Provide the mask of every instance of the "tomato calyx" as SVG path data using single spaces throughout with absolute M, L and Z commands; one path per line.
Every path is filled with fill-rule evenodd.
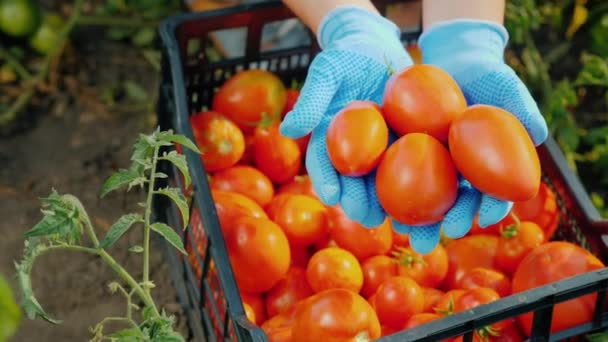
M 399 246 L 395 250 L 391 252 L 393 259 L 398 265 L 405 266 L 411 268 L 414 263 L 421 263 L 424 267 L 428 265 L 426 261 L 421 257 L 417 256 L 406 248 Z
M 231 153 L 233 149 L 233 145 L 231 141 L 227 139 L 222 139 L 218 144 L 218 150 L 219 154 L 229 154 Z
M 516 237 L 519 231 L 519 229 L 521 222 L 517 215 L 513 213 L 508 214 L 512 217 L 515 222 L 515 223 L 509 225 L 505 228 L 501 227 L 501 231 L 500 232 L 501 236 L 507 239 L 510 239 Z
M 492 337 L 497 337 L 501 336 L 499 329 L 494 328 L 490 326 L 486 326 L 476 330 L 475 332 L 481 340 L 485 342 L 489 342 L 490 341 Z
M 432 309 L 437 313 L 437 314 L 446 316 L 450 315 L 454 313 L 455 307 L 454 299 L 452 298 L 450 298 L 448 302 L 448 307 L 447 309 L 443 309 L 436 307 Z
M 369 334 L 367 331 L 362 331 L 357 334 L 354 339 L 354 342 L 368 342 L 370 341 Z

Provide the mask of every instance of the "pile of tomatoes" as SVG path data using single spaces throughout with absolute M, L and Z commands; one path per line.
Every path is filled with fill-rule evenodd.
M 291 140 L 279 134 L 278 126 L 282 117 L 292 108 L 299 95 L 297 89 L 287 89 L 277 75 L 261 70 L 240 71 L 219 87 L 210 110 L 190 116 L 196 142 L 200 148 L 232 268 L 248 319 L 262 328 L 271 341 L 366 341 L 407 329 L 523 291 L 571 276 L 604 267 L 602 263 L 585 249 L 570 243 L 550 241 L 559 222 L 555 193 L 539 179 L 539 190 L 524 200 L 518 200 L 507 217 L 495 225 L 482 229 L 476 224 L 466 236 L 455 240 L 445 239 L 431 252 L 422 256 L 409 246 L 408 237 L 394 231 L 389 219 L 370 230 L 349 219 L 339 205 L 328 207 L 318 199 L 303 166 L 303 161 L 309 136 Z M 475 339 L 481 341 L 520 341 L 531 332 L 531 313 L 476 330 Z M 557 331 L 592 319 L 595 295 L 589 295 L 558 305 L 554 311 L 552 329 Z M 448 137 L 448 130 L 441 128 L 439 136 L 426 135 L 413 144 L 439 150 Z M 195 236 L 204 239 L 199 217 L 195 211 L 191 224 Z M 379 111 L 376 105 L 356 103 L 349 108 Z M 190 247 L 190 263 L 198 264 Z M 401 138 L 419 133 L 405 133 Z M 433 148 L 428 142 L 436 141 Z

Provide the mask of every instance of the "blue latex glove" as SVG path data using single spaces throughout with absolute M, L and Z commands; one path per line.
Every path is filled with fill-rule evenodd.
M 305 161 L 313 186 L 321 201 L 327 205 L 340 204 L 347 216 L 368 227 L 373 227 L 382 223 L 387 216 L 377 200 L 375 188 L 375 173 L 362 177 L 348 177 L 340 175 L 334 168 L 329 159 L 326 145 L 326 131 L 333 116 L 347 104 L 354 100 L 370 100 L 380 105 L 386 83 L 389 77 L 389 66 L 398 71 L 413 64 L 400 39 L 400 30 L 395 24 L 378 14 L 355 6 L 340 6 L 330 12 L 321 22 L 318 32 L 318 41 L 322 50 L 312 62 L 298 101 L 292 111 L 287 114 L 280 127 L 281 134 L 291 138 L 298 138 L 312 132 Z
M 423 63 L 438 66 L 450 74 L 461 87 L 469 105 L 478 104 L 485 104 L 497 106 L 514 114 L 526 128 L 535 145 L 539 145 L 545 141 L 548 135 L 548 129 L 536 103 L 525 86 L 513 70 L 504 62 L 503 55 L 508 39 L 508 33 L 503 26 L 491 22 L 475 20 L 453 20 L 434 25 L 420 37 L 419 43 L 423 56 Z M 394 222 L 394 228 L 403 233 L 410 233 L 410 241 L 413 248 L 422 253 L 430 252 L 439 243 L 441 226 L 446 236 L 452 238 L 462 237 L 470 230 L 475 213 L 479 212 L 478 224 L 483 228 L 500 221 L 507 215 L 512 206 L 512 202 L 503 201 L 481 193 L 462 178 L 459 185 L 459 195 L 455 204 L 447 214 L 442 222 L 424 227 L 411 227 Z

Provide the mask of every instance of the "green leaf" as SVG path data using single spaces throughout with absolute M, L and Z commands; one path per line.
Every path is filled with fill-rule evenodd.
M 40 236 L 47 236 L 53 234 L 59 234 L 61 227 L 70 224 L 70 219 L 67 217 L 62 217 L 55 215 L 45 215 L 35 226 L 24 234 L 25 238 L 30 238 Z
M 140 135 L 133 147 L 133 152 L 131 157 L 131 161 L 137 162 L 143 165 L 151 165 L 151 160 L 153 156 L 154 150 L 154 146 L 150 142 L 149 136 L 141 134 Z
M 110 192 L 120 188 L 128 185 L 139 178 L 140 178 L 140 174 L 133 170 L 121 169 L 110 176 L 104 183 L 101 190 L 100 195 L 102 198 Z
M 139 222 L 143 222 L 143 217 L 139 214 L 126 214 L 121 217 L 112 225 L 104 239 L 100 245 L 101 248 L 105 248 L 109 247 L 113 244 L 134 224 Z
M 131 39 L 132 43 L 137 46 L 139 47 L 143 47 L 151 44 L 154 40 L 156 36 L 156 34 L 155 30 L 149 27 L 145 27 L 140 29 L 131 37 Z
M 136 245 L 129 248 L 130 253 L 131 252 L 136 253 L 142 253 L 144 251 L 143 247 L 139 245 Z
M 161 159 L 168 160 L 179 169 L 182 174 L 184 178 L 185 183 L 185 187 L 189 186 L 191 182 L 190 174 L 188 168 L 186 159 L 184 155 L 179 154 L 175 151 L 172 151 L 162 156 Z
M 110 336 L 108 337 L 120 339 L 118 340 L 122 342 L 131 341 L 140 341 L 140 340 L 145 338 L 144 334 L 138 329 L 134 328 L 127 328 L 129 329 L 125 329 L 117 331 L 109 335 Z
M 165 238 L 168 242 L 185 255 L 187 254 L 183 246 L 181 238 L 171 227 L 161 222 L 156 222 L 150 226 L 151 229 L 158 233 Z
M 181 213 L 184 225 L 185 227 L 189 221 L 189 211 L 188 206 L 186 200 L 184 196 L 178 188 L 162 188 L 164 189 L 159 189 L 155 191 L 158 194 L 164 195 L 172 199 L 178 207 Z
M 18 305 L 17 304 L 12 290 L 5 278 L 0 273 L 0 341 L 5 341 L 9 338 L 14 335 L 22 318 L 22 314 Z
M 584 85 L 590 85 L 608 87 L 608 58 L 604 58 L 599 56 L 586 53 L 582 53 L 581 60 L 583 64 L 583 68 L 579 73 L 575 82 L 575 85 L 579 86 Z
M 142 102 L 146 101 L 149 97 L 148 92 L 138 84 L 132 81 L 128 80 L 123 83 L 123 85 L 124 89 L 128 97 L 129 97 L 134 100 Z
M 155 178 L 168 178 L 168 175 L 162 172 L 156 172 L 155 174 Z
M 197 146 L 189 139 L 186 136 L 178 134 L 174 134 L 171 132 L 159 132 L 157 139 L 160 141 L 164 141 L 168 142 L 177 143 L 199 154 L 201 153 Z

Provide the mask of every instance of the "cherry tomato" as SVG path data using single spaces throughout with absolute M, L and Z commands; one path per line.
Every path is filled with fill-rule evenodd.
M 553 236 L 559 223 L 559 213 L 555 194 L 546 183 L 542 182 L 537 196 L 527 201 L 519 202 L 514 202 L 512 211 L 521 221 L 531 221 L 537 224 L 544 231 L 545 241 L 549 241 Z
M 253 69 L 238 72 L 224 83 L 218 90 L 213 99 L 212 109 L 227 116 L 232 120 L 244 131 L 252 131 L 265 115 L 278 122 L 282 111 L 285 105 L 287 96 L 285 87 L 281 80 L 273 73 L 265 70 Z
M 449 153 L 445 147 L 436 139 L 428 135 L 420 133 L 411 133 L 400 138 L 388 148 L 378 167 L 376 177 L 377 194 L 379 202 L 389 215 L 404 224 L 417 225 L 439 222 L 456 201 L 458 181 L 456 171 Z
M 227 191 L 233 191 L 244 195 L 254 200 L 261 206 L 268 204 L 274 195 L 274 188 L 272 182 L 260 171 L 250 166 L 238 165 L 215 173 L 211 178 L 210 185 L 212 189 L 217 189 Z
M 232 221 L 233 226 L 225 237 L 226 245 L 234 274 L 239 288 L 245 292 L 258 293 L 266 291 L 273 287 L 286 275 L 289 268 L 291 259 L 288 241 L 284 233 L 278 225 L 267 219 L 248 216 L 243 216 Z
M 223 232 L 225 236 L 231 228 L 233 220 L 242 216 L 248 216 L 260 218 L 268 218 L 268 217 L 264 210 L 253 200 L 241 194 L 234 192 L 219 190 L 212 190 L 212 195 L 215 205 L 216 211 Z
M 309 177 L 308 175 L 298 175 L 293 178 L 295 179 L 281 185 L 277 191 L 278 194 L 288 193 L 292 194 L 296 194 L 307 195 L 316 198 L 318 198 L 315 192 Z
M 318 200 L 309 196 L 303 195 L 293 195 L 289 194 L 273 208 L 274 211 L 270 217 L 275 222 L 282 228 L 291 244 L 295 246 L 304 246 L 319 242 L 327 235 L 326 229 L 328 222 L 328 216 L 326 207 Z
M 328 289 L 339 288 L 348 289 L 358 294 L 363 284 L 363 273 L 360 265 L 357 259 L 349 252 L 343 249 L 336 247 L 330 247 L 318 251 L 312 256 L 307 266 L 307 279 L 314 292 L 317 293 Z
M 438 305 L 440 300 L 442 299 L 445 294 L 444 292 L 438 289 L 434 288 L 427 287 L 423 287 L 422 290 L 423 290 L 424 302 L 423 312 L 435 313 L 434 308 Z
M 286 312 L 291 308 L 299 301 L 312 295 L 313 292 L 306 278 L 306 272 L 305 268 L 292 266 L 288 271 L 285 277 L 278 282 L 275 286 L 266 293 L 265 302 L 266 311 L 269 317 Z
M 213 172 L 228 168 L 236 164 L 242 158 L 245 148 L 245 143 L 243 134 L 239 128 L 231 121 L 221 114 L 214 112 L 201 112 L 191 116 L 190 121 L 192 128 L 195 141 L 201 151 L 201 160 L 202 158 L 206 172 Z
M 292 180 L 299 172 L 302 161 L 302 156 L 298 147 L 294 140 L 288 138 L 281 135 L 278 130 L 278 124 L 274 124 L 268 127 L 260 126 L 255 130 L 255 165 L 275 183 L 281 184 Z
M 382 107 L 385 118 L 390 128 L 401 135 L 412 133 L 426 133 L 444 143 L 448 141 L 448 132 L 451 122 L 465 110 L 467 105 L 463 93 L 453 78 L 447 73 L 441 69 L 431 65 L 421 64 L 412 66 L 393 75 L 386 84 Z
M 376 255 L 367 259 L 361 264 L 363 275 L 363 286 L 360 294 L 369 299 L 374 294 L 382 282 L 391 277 L 397 275 L 397 265 L 390 257 L 383 255 Z
M 411 248 L 399 248 L 393 255 L 398 264 L 398 275 L 409 277 L 416 281 L 420 286 L 431 287 L 439 287 L 442 283 L 446 276 L 448 271 L 448 256 L 445 249 L 442 245 L 438 245 L 435 249 L 425 255 L 418 253 Z
M 421 313 L 424 307 L 424 300 L 422 288 L 416 282 L 410 278 L 401 276 L 395 276 L 385 280 L 377 289 L 375 301 L 376 309 L 379 319 L 382 324 L 395 328 L 399 328 L 403 327 L 409 318 L 414 314 Z
M 451 241 L 446 248 L 448 256 L 448 273 L 445 279 L 442 287 L 446 290 L 457 288 L 458 282 L 468 270 L 478 267 L 494 268 L 495 262 L 496 250 L 498 243 L 498 237 L 493 235 L 472 235 Z
M 293 342 L 321 341 L 326 342 L 343 342 L 359 340 L 372 340 L 381 337 L 381 328 L 376 314 L 368 302 L 357 294 L 346 289 L 329 289 L 316 294 L 306 300 L 296 316 L 292 332 Z
M 354 101 L 348 104 L 333 117 L 328 127 L 326 138 L 328 156 L 336 170 L 341 174 L 353 177 L 363 176 L 373 170 L 379 162 L 388 144 L 388 129 L 378 105 L 370 101 Z
M 568 242 L 554 241 L 538 246 L 526 255 L 519 265 L 513 277 L 512 284 L 512 292 L 517 293 L 588 272 L 603 268 L 604 264 L 590 252 L 581 247 Z M 596 298 L 596 293 L 588 295 L 554 305 L 551 327 L 551 332 L 560 331 L 592 320 Z M 531 333 L 532 319 L 532 313 L 527 313 L 518 317 L 521 328 L 528 337 Z
M 507 227 L 501 232 L 501 236 L 498 241 L 496 259 L 496 267 L 507 274 L 512 275 L 515 271 L 523 258 L 532 250 L 542 244 L 545 240 L 543 232 L 537 224 L 527 221 L 513 224 Z
M 474 105 L 469 107 L 457 118 L 452 122 L 449 133 L 449 149 L 457 169 L 475 187 L 482 192 L 500 199 L 512 201 L 526 201 L 536 196 L 539 190 L 541 177 L 540 161 L 534 144 L 522 123 L 512 114 L 500 108 L 487 105 Z
M 458 287 L 466 290 L 480 287 L 493 289 L 502 297 L 508 296 L 511 292 L 511 281 L 506 275 L 496 270 L 483 267 L 476 267 L 465 272 L 462 278 L 458 281 Z
M 341 247 L 349 251 L 360 260 L 363 260 L 374 255 L 386 254 L 390 249 L 392 245 L 392 225 L 390 219 L 387 218 L 381 225 L 371 228 L 367 228 L 349 218 L 338 204 L 328 209 L 329 219 L 328 231 L 332 239 Z

